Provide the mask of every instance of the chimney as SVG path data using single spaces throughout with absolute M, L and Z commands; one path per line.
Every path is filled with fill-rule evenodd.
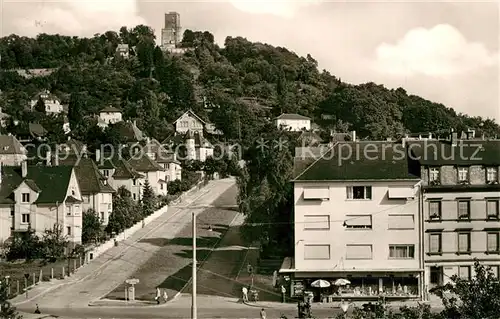
M 21 173 L 23 178 L 25 178 L 27 175 L 27 161 L 22 161 L 21 166 Z
M 99 163 L 101 158 L 100 150 L 98 149 L 96 149 L 95 154 L 95 159 L 97 163 Z
M 356 131 L 352 131 L 351 134 L 352 141 L 356 141 Z
M 456 146 L 457 144 L 458 137 L 458 133 L 456 132 L 452 132 L 451 135 L 451 144 L 452 146 Z
M 431 132 L 428 133 L 428 138 L 431 139 L 433 139 L 433 136 Z
M 52 164 L 52 158 L 51 151 L 49 150 L 47 150 L 46 157 L 46 164 L 47 166 L 51 166 Z

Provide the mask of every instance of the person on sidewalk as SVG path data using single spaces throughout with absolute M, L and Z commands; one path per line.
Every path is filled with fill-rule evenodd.
M 36 304 L 36 310 L 33 312 L 36 314 L 41 314 L 41 311 L 39 310 L 39 306 L 40 305 Z
M 243 286 L 242 291 L 242 298 L 244 303 L 248 302 L 248 290 L 246 286 Z
M 282 301 L 282 303 L 285 303 L 286 301 L 286 288 L 282 285 L 281 285 Z
M 164 289 L 163 292 L 163 297 L 165 304 L 168 300 L 168 294 L 166 289 Z
M 346 318 L 347 318 L 347 312 L 349 308 L 350 304 L 350 302 L 348 301 L 343 300 L 345 299 L 341 299 L 340 307 L 343 313 L 343 317 Z
M 262 319 L 266 319 L 266 313 L 263 307 L 260 312 L 260 318 Z

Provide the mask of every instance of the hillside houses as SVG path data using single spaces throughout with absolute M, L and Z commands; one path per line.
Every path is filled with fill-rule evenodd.
M 40 92 L 31 98 L 30 105 L 31 110 L 34 110 L 38 103 L 43 103 L 45 111 L 45 113 L 50 114 L 59 114 L 65 111 L 64 107 L 61 103 L 61 101 L 58 97 L 47 90 L 45 90 Z

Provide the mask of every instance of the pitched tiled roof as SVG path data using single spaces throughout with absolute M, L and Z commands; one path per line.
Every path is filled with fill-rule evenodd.
M 45 90 L 38 93 L 34 96 L 33 96 L 31 100 L 34 101 L 38 100 L 41 96 L 46 95 L 47 97 L 43 99 L 45 100 L 46 99 L 57 100 L 55 101 L 60 101 L 60 99 L 55 95 L 51 93 L 47 90 Z
M 288 114 L 284 113 L 277 117 L 276 118 L 276 119 L 291 120 L 310 120 L 310 118 L 299 114 Z
M 420 162 L 420 164 L 430 166 L 453 165 L 485 165 L 500 166 L 500 140 L 470 140 L 458 141 L 457 146 L 452 146 L 449 141 L 429 140 L 421 141 L 408 141 L 409 152 L 412 152 L 414 158 Z
M 2 166 L 2 179 L 0 189 L 0 204 L 10 204 L 14 203 L 13 192 L 23 181 L 31 188 L 40 193 L 35 204 L 42 204 L 61 203 L 65 200 L 73 168 L 70 166 L 27 166 L 27 177 L 22 179 L 21 167 Z
M 420 178 L 410 173 L 407 156 L 405 156 L 404 148 L 399 144 L 384 142 L 358 142 L 354 143 L 340 143 L 335 145 L 328 151 L 323 152 L 324 155 L 318 158 L 314 157 L 310 158 L 306 157 L 295 157 L 294 162 L 294 170 L 295 181 L 325 181 L 348 180 L 417 180 Z M 309 164 L 313 158 L 312 164 Z
M 114 169 L 114 172 L 112 176 L 115 179 L 132 179 L 145 177 L 135 170 L 127 161 L 116 154 L 117 155 L 110 159 L 108 155 L 104 155 L 105 160 L 102 161 L 98 166 L 99 169 Z
M 29 123 L 29 132 L 32 137 L 45 137 L 45 136 L 48 132 L 41 124 L 37 123 Z
M 213 145 L 205 138 L 201 132 L 197 131 L 188 130 L 185 134 L 180 134 L 172 135 L 166 138 L 161 144 L 175 146 L 183 144 L 186 144 L 187 140 L 191 138 L 194 139 L 194 143 L 196 148 L 202 147 L 207 148 L 213 148 Z
M 151 153 L 155 154 L 155 161 L 160 164 L 165 163 L 175 163 L 180 164 L 180 162 L 175 159 L 175 156 L 170 147 L 166 146 L 170 144 L 167 144 L 163 145 L 155 139 L 151 139 L 145 146 L 145 150 L 147 153 Z
M 68 165 L 75 165 L 75 171 L 76 175 L 80 188 L 81 193 L 85 195 L 91 194 L 104 193 L 112 193 L 116 191 L 107 183 L 107 179 L 100 172 L 97 166 L 93 160 L 89 158 L 81 158 L 78 163 L 76 156 L 71 156 L 66 159 L 61 160 L 59 164 Z
M 136 142 L 141 141 L 145 138 L 143 133 L 134 123 L 130 122 L 125 122 L 121 121 L 123 122 L 116 123 L 117 128 L 121 135 L 125 138 L 127 142 Z
M 121 110 L 112 106 L 108 106 L 100 110 L 100 113 L 121 113 Z
M 132 168 L 139 172 L 159 171 L 163 171 L 166 170 L 157 163 L 148 156 L 149 155 L 143 154 L 140 156 L 141 157 L 137 156 L 139 158 L 132 157 L 132 158 L 128 160 L 128 162 Z
M 185 115 L 187 114 L 195 118 L 200 121 L 200 122 L 204 124 L 206 123 L 202 118 L 197 115 L 190 109 L 184 113 L 177 119 L 172 123 L 174 124 Z
M 19 155 L 26 154 L 26 150 L 22 145 L 17 138 L 11 135 L 0 135 L 0 154 L 7 155 L 12 155 L 16 154 Z
M 59 152 L 62 154 L 82 154 L 87 153 L 87 149 L 86 145 L 82 142 L 78 140 L 72 139 L 70 139 L 64 143 L 59 145 Z

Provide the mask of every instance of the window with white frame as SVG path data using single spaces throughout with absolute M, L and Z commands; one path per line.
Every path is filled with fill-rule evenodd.
M 486 178 L 487 182 L 493 182 L 498 181 L 498 168 L 496 167 L 487 167 L 486 170 Z
M 500 234 L 499 232 L 489 232 L 491 233 L 487 233 L 487 252 L 490 253 L 496 254 L 499 253 L 500 249 L 499 244 L 500 244 L 499 240 Z
M 469 169 L 468 167 L 458 167 L 458 178 L 459 182 L 468 181 Z
M 28 193 L 22 193 L 22 201 L 23 203 L 27 203 L 30 202 L 30 194 Z
M 344 223 L 345 228 L 350 229 L 372 229 L 372 216 L 370 215 L 346 215 L 346 219 Z
M 414 259 L 415 257 L 415 246 L 413 245 L 401 245 L 397 244 L 399 245 L 389 245 L 389 258 L 392 259 Z
M 347 194 L 347 199 L 361 200 L 366 199 L 372 199 L 372 187 L 370 186 L 349 186 L 346 188 Z
M 469 220 L 470 218 L 470 200 L 459 200 L 458 203 L 458 219 L 461 220 Z
M 72 232 L 72 230 L 70 226 L 67 226 L 67 235 L 70 236 L 71 236 Z
M 470 253 L 471 249 L 471 233 L 469 232 L 460 232 L 462 233 L 458 233 L 458 253 Z
M 441 218 L 441 201 L 437 200 L 432 200 L 434 201 L 429 201 L 429 216 L 430 220 L 440 220 Z
M 499 219 L 500 209 L 500 204 L 498 199 L 487 199 L 487 218 L 490 220 L 497 220 Z
M 431 167 L 430 169 L 429 167 L 429 180 L 432 181 L 439 181 L 439 172 L 440 174 L 439 168 L 435 167 Z
M 437 254 L 441 253 L 442 247 L 442 234 L 440 233 L 432 233 L 430 234 L 429 235 L 429 253 L 433 254 Z
M 458 274 L 459 278 L 467 280 L 470 280 L 471 278 L 471 266 L 459 266 L 459 270 Z
M 30 214 L 25 214 L 27 213 L 23 214 L 22 213 L 21 219 L 21 223 L 25 224 L 29 224 L 30 222 Z

